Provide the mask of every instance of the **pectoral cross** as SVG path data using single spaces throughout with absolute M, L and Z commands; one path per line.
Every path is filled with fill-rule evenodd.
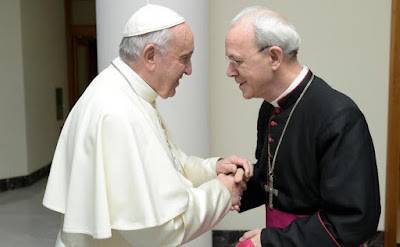
M 269 204 L 270 209 L 273 209 L 273 195 L 278 196 L 278 190 L 273 188 L 273 174 L 269 174 L 269 185 L 265 185 L 264 187 L 266 192 L 270 193 L 269 194 L 269 201 L 268 206 Z

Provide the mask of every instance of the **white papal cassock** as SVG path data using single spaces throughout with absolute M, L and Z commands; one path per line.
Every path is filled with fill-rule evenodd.
M 63 219 L 56 246 L 128 246 L 139 247 L 178 246 L 213 228 L 229 210 L 231 205 L 231 197 L 227 188 L 216 177 L 215 165 L 218 158 L 202 159 L 185 155 L 181 150 L 171 143 L 165 132 L 157 111 L 153 106 L 157 96 L 156 92 L 118 57 L 113 63 L 95 78 L 78 101 L 68 116 L 59 139 L 53 160 L 43 203 L 48 208 L 63 214 Z

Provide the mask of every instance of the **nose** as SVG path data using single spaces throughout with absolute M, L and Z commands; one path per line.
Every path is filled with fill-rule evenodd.
M 238 75 L 239 75 L 238 71 L 233 64 L 229 63 L 228 64 L 227 72 L 226 73 L 228 77 L 234 77 Z
M 192 72 L 192 64 L 190 59 L 187 65 L 185 65 L 185 69 L 184 72 L 186 75 L 190 75 Z

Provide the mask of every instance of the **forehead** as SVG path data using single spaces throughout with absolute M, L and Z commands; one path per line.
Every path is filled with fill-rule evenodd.
M 170 49 L 179 55 L 188 53 L 193 52 L 194 48 L 194 37 L 192 32 L 189 26 L 185 23 L 173 27 L 172 30 L 174 36 L 171 41 L 170 45 Z
M 255 40 L 255 33 L 253 25 L 246 21 L 240 21 L 234 24 L 229 30 L 226 36 L 225 42 L 226 56 L 232 56 L 240 54 L 246 50 L 252 49 L 256 47 Z

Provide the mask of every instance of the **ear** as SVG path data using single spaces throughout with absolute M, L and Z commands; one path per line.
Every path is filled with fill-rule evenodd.
M 272 70 L 277 70 L 280 66 L 282 63 L 284 55 L 282 50 L 280 47 L 276 46 L 272 46 L 269 50 L 271 57 L 271 66 Z
M 153 44 L 148 44 L 144 49 L 141 56 L 143 63 L 147 69 L 148 70 L 150 71 L 154 71 L 156 66 L 156 60 L 155 62 L 156 56 L 156 46 Z

